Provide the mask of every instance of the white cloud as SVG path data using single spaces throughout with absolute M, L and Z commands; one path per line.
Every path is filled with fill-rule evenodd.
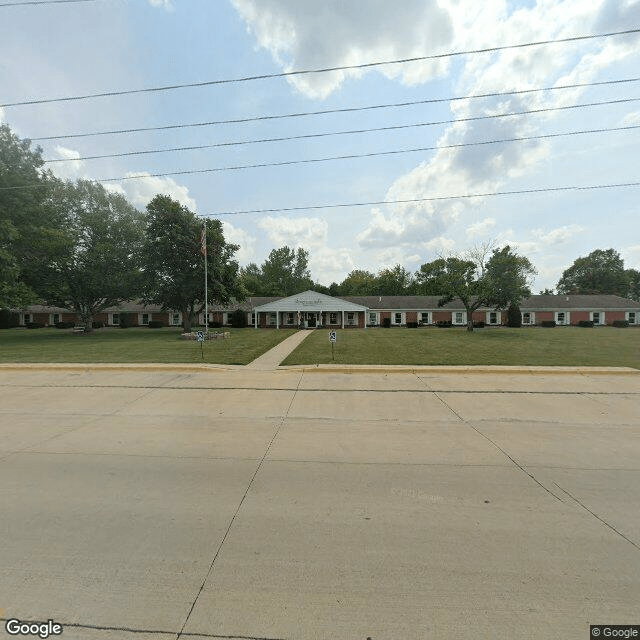
M 78 159 L 82 155 L 78 151 L 60 146 L 56 146 L 54 150 L 57 158 L 67 160 L 69 162 L 56 163 L 52 165 L 54 174 L 58 177 L 65 180 L 75 180 L 86 177 L 84 169 L 85 163 Z
M 620 253 L 623 258 L 625 262 L 625 268 L 631 268 L 640 269 L 640 244 L 636 245 L 628 246 L 622 249 Z
M 0 123 L 6 122 L 5 121 L 5 111 L 3 107 L 0 107 Z
M 132 178 L 135 176 L 141 176 L 139 178 L 124 180 L 118 184 L 122 191 L 133 205 L 143 209 L 158 194 L 166 195 L 179 202 L 195 213 L 197 210 L 197 205 L 195 200 L 189 196 L 189 189 L 175 182 L 172 178 L 160 177 L 152 177 L 146 172 L 128 172 L 125 177 Z
M 555 245 L 565 243 L 575 238 L 575 236 L 584 232 L 585 228 L 576 224 L 567 225 L 547 231 L 540 229 L 531 230 L 533 235 L 540 239 L 541 242 L 546 245 Z
M 637 112 L 632 112 L 628 114 L 623 118 L 621 122 L 621 126 L 625 126 L 636 125 L 640 124 L 640 111 L 635 111 Z M 1 119 L 1 113 L 0 115 L 0 121 Z
M 225 220 L 222 222 L 224 235 L 227 242 L 234 244 L 241 245 L 235 257 L 240 263 L 245 264 L 254 260 L 254 253 L 256 241 L 256 237 L 251 235 L 245 230 L 235 226 Z
M 488 217 L 481 221 L 471 224 L 466 230 L 466 234 L 468 238 L 473 238 L 478 236 L 485 235 L 492 229 L 496 226 L 496 219 Z
M 154 7 L 158 7 L 163 8 L 168 11 L 169 11 L 173 10 L 173 5 L 171 0 L 148 0 L 149 4 Z
M 288 246 L 292 248 L 301 247 L 307 249 L 317 249 L 326 245 L 328 234 L 328 222 L 319 218 L 295 218 L 267 216 L 259 221 L 258 226 L 266 232 L 268 237 L 276 247 Z
M 286 70 L 323 68 L 422 56 L 446 50 L 452 41 L 453 27 L 447 2 L 412 0 L 397 3 L 386 0 L 368 0 L 367 4 L 334 0 L 231 0 L 234 6 L 261 47 L 269 51 L 275 61 Z M 348 78 L 361 77 L 366 70 L 343 70 L 337 72 L 289 77 L 289 82 L 299 91 L 309 97 L 324 98 L 341 86 Z M 401 65 L 388 65 L 374 69 L 390 78 L 398 78 L 404 83 L 414 85 L 444 74 L 448 67 L 448 60 L 444 59 Z

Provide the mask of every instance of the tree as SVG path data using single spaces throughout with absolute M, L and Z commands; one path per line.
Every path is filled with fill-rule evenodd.
M 189 332 L 197 314 L 203 311 L 205 305 L 204 278 L 204 257 L 202 253 L 200 236 L 204 224 L 206 224 L 206 253 L 208 277 L 208 301 L 226 305 L 233 300 L 243 300 L 247 293 L 239 278 L 239 264 L 232 258 L 240 246 L 227 243 L 223 234 L 222 223 L 218 220 L 201 221 L 185 206 L 165 195 L 156 195 L 147 206 L 147 225 L 143 249 L 144 285 L 144 301 L 159 304 L 164 308 L 182 312 L 184 330 Z
M 266 295 L 264 292 L 265 288 L 262 271 L 258 265 L 254 263 L 249 263 L 247 266 L 240 269 L 239 276 L 242 285 L 247 291 L 248 295 L 255 296 L 261 296 Z
M 338 286 L 339 295 L 348 296 L 369 296 L 375 294 L 376 281 L 376 277 L 374 273 L 364 270 L 352 270 Z
M 272 250 L 262 266 L 262 277 L 265 288 L 265 295 L 276 296 L 289 296 L 310 289 L 313 285 L 308 267 L 309 252 L 302 248 L 294 249 L 286 246 Z
M 625 275 L 627 282 L 627 292 L 626 297 L 633 300 L 640 300 L 640 271 L 633 269 L 625 269 Z
M 62 222 L 62 235 L 57 243 L 48 268 L 43 268 L 36 286 L 39 294 L 49 303 L 74 310 L 79 316 L 87 332 L 93 331 L 93 316 L 108 307 L 115 306 L 137 294 L 140 283 L 139 261 L 144 227 L 143 216 L 121 195 L 108 192 L 100 184 L 79 180 L 77 184 L 58 182 L 54 194 L 54 200 Z
M 520 328 L 522 325 L 522 314 L 520 309 L 518 305 L 512 302 L 509 306 L 507 310 L 507 326 L 514 328 Z
M 540 295 L 555 295 L 554 290 L 549 288 L 545 288 L 545 289 L 540 291 Z
M 629 288 L 629 281 L 625 274 L 623 258 L 613 249 L 602 250 L 598 249 L 592 252 L 587 256 L 576 259 L 571 267 L 565 270 L 557 285 L 557 289 L 560 294 L 610 294 L 627 296 Z
M 413 283 L 413 275 L 398 263 L 393 268 L 389 268 L 381 270 L 376 278 L 375 291 L 376 295 L 388 295 L 393 296 L 410 294 Z
M 511 304 L 518 306 L 523 298 L 529 297 L 531 293 L 528 279 L 537 273 L 531 262 L 526 257 L 515 254 L 508 245 L 501 249 L 494 249 L 491 256 L 484 266 L 483 279 L 487 280 L 486 287 L 489 291 L 486 301 L 487 304 L 496 308 L 504 308 Z
M 42 257 L 49 247 L 48 235 L 56 236 L 56 223 L 48 218 L 51 211 L 47 206 L 53 175 L 43 170 L 42 148 L 31 149 L 31 140 L 18 138 L 7 125 L 3 123 L 0 127 L 0 307 L 24 306 L 36 300 L 37 296 L 27 280 L 25 270 L 31 269 L 31 273 L 37 273 L 35 265 L 43 263 Z

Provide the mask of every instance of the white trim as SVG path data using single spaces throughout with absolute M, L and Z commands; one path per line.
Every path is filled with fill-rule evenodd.
M 522 322 L 523 326 L 530 326 L 535 325 L 535 312 L 531 311 L 522 311 Z M 525 314 L 529 314 L 529 321 L 525 323 Z
M 391 325 L 394 326 L 398 326 L 405 325 L 406 323 L 406 314 L 405 312 L 397 311 L 392 311 L 391 316 Z M 397 315 L 400 315 L 401 320 L 398 324 L 397 319 Z
M 358 320 L 357 313 L 359 312 L 349 311 L 351 312 L 347 312 L 347 326 L 358 326 Z
M 112 313 L 108 313 L 108 321 L 110 326 L 119 326 L 120 324 L 120 312 L 116 312 Z M 117 321 L 114 320 L 115 317 L 117 317 Z
M 638 311 L 627 311 L 625 314 L 625 318 L 629 323 L 631 325 L 636 324 L 640 324 L 640 312 Z M 629 317 L 632 313 L 634 317 L 632 321 Z
M 152 314 L 147 312 L 142 312 L 138 313 L 138 325 L 141 326 L 147 326 L 152 319 Z M 147 316 L 147 320 L 145 323 L 144 320 L 144 316 Z
M 591 321 L 595 323 L 593 324 L 599 326 L 601 325 L 605 325 L 606 324 L 605 319 L 605 312 L 603 311 L 591 311 L 589 316 Z M 594 319 L 594 314 L 599 314 L 597 323 Z
M 570 312 L 568 311 L 555 311 L 554 314 L 554 319 L 557 325 L 563 326 L 567 326 L 570 325 Z M 564 320 L 562 323 L 559 319 L 560 314 L 564 314 Z
M 486 319 L 485 323 L 486 325 L 495 326 L 500 325 L 502 320 L 501 317 L 501 313 L 502 312 L 493 310 L 491 311 L 487 311 L 486 314 Z M 491 318 L 491 314 L 496 314 L 496 322 L 491 322 L 490 320 Z
M 423 325 L 428 324 L 432 324 L 433 322 L 433 312 L 431 311 L 417 311 L 417 321 L 420 325 L 421 322 Z M 426 321 L 424 320 L 423 319 L 423 315 L 426 315 Z
M 168 313 L 169 319 L 169 326 L 181 326 L 182 324 L 182 316 L 181 312 L 170 312 Z M 177 322 L 175 322 L 175 318 L 177 315 Z
M 378 326 L 380 323 L 380 316 L 379 312 L 375 311 L 368 311 L 366 317 L 367 322 L 367 326 Z M 373 322 L 371 321 L 372 317 L 374 318 Z
M 62 314 L 58 313 L 50 313 L 49 316 L 49 326 L 53 326 L 57 323 L 61 322 Z M 55 319 L 57 316 L 57 320 Z
M 466 311 L 452 311 L 452 317 L 451 315 L 452 325 L 462 326 L 460 325 L 466 325 L 467 323 L 467 315 Z M 462 321 L 458 321 L 457 316 L 457 314 L 461 314 Z

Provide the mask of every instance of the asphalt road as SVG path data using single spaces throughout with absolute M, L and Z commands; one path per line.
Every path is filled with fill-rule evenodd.
M 588 640 L 590 624 L 640 624 L 640 375 L 440 373 L 359 373 L 227 370 L 191 373 L 181 367 L 159 371 L 67 369 L 0 370 L 0 617 L 61 623 L 65 640 L 213 638 L 402 640 L 432 638 Z

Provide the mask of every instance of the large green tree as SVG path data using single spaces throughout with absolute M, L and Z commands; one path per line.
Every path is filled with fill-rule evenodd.
M 53 212 L 50 206 L 50 195 L 53 182 L 52 175 L 43 170 L 42 150 L 38 147 L 32 149 L 30 139 L 21 139 L 12 132 L 8 125 L 2 124 L 0 128 L 0 307 L 24 306 L 38 299 L 33 286 L 39 277 L 40 267 L 47 263 L 52 241 L 59 240 L 59 221 L 52 217 Z
M 40 297 L 50 303 L 75 310 L 88 333 L 92 330 L 93 317 L 107 307 L 115 306 L 138 295 L 140 286 L 140 264 L 144 225 L 143 215 L 121 195 L 109 192 L 98 183 L 82 180 L 75 183 L 58 182 L 52 196 L 53 206 L 58 212 L 61 223 L 61 236 L 55 244 L 55 251 L 51 252 L 48 267 L 42 267 L 36 286 Z
M 394 267 L 383 269 L 378 273 L 375 283 L 375 295 L 386 295 L 390 296 L 407 295 L 413 293 L 413 275 L 398 263 Z
M 531 296 L 530 279 L 536 274 L 536 270 L 528 258 L 515 254 L 508 245 L 501 249 L 495 249 L 482 270 L 482 277 L 487 280 L 487 287 L 489 291 L 485 303 L 498 308 L 504 309 L 512 305 L 519 306 L 522 299 Z
M 239 266 L 233 255 L 240 249 L 238 245 L 227 243 L 223 235 L 222 223 L 218 220 L 201 220 L 185 206 L 165 195 L 157 195 L 147 206 L 148 223 L 143 251 L 143 265 L 145 276 L 145 300 L 182 313 L 184 330 L 189 332 L 197 314 L 203 311 L 205 304 L 204 269 L 204 257 L 201 251 L 201 230 L 206 223 L 206 252 L 208 279 L 208 303 L 226 304 L 234 300 L 243 300 L 247 293 L 239 278 Z
M 613 249 L 602 250 L 597 249 L 585 257 L 580 257 L 574 261 L 573 265 L 564 271 L 562 276 L 557 284 L 557 289 L 560 294 L 611 294 L 623 296 L 627 296 L 629 292 L 629 280 L 624 268 L 624 262 L 618 252 Z
M 289 296 L 309 289 L 313 285 L 308 267 L 309 252 L 303 248 L 293 249 L 286 246 L 272 250 L 262 266 L 262 275 L 266 290 L 266 295 L 277 296 Z
M 376 275 L 370 271 L 356 269 L 349 273 L 338 287 L 339 295 L 348 296 L 368 296 L 375 295 L 376 291 Z

